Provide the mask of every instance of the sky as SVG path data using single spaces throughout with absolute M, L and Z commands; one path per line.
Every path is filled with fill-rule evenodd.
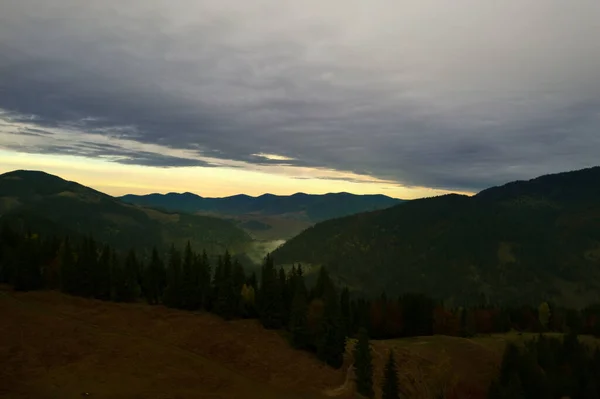
M 409 199 L 452 192 L 471 193 L 505 182 L 599 165 L 600 145 L 600 3 L 596 0 L 505 0 L 501 2 L 474 0 L 330 0 L 326 1 L 238 0 L 0 0 L 0 173 L 16 169 L 40 169 L 112 194 L 188 191 L 207 196 L 335 192 L 378 193 Z

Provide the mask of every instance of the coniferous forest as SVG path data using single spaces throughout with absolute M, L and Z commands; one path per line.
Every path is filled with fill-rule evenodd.
M 354 297 L 346 287 L 336 287 L 325 268 L 321 268 L 315 286 L 306 287 L 302 265 L 295 265 L 288 270 L 277 268 L 271 255 L 265 256 L 259 276 L 254 273 L 248 274 L 237 259 L 227 252 L 211 259 L 206 252 L 196 253 L 189 244 L 182 248 L 171 247 L 165 254 L 155 248 L 147 254 L 118 251 L 89 237 L 73 239 L 12 230 L 4 226 L 0 232 L 0 283 L 6 283 L 21 291 L 55 289 L 68 294 L 107 301 L 128 302 L 143 300 L 152 305 L 162 304 L 168 307 L 192 311 L 205 310 L 228 320 L 238 318 L 257 318 L 265 328 L 283 330 L 295 348 L 312 352 L 322 361 L 335 368 L 342 367 L 347 337 L 359 337 L 354 351 L 357 385 L 365 396 L 372 397 L 372 367 L 367 340 L 439 334 L 468 337 L 478 334 L 500 333 L 512 330 L 541 333 L 548 332 L 569 333 L 563 342 L 543 336 L 521 348 L 509 345 L 503 359 L 500 375 L 490 388 L 490 398 L 559 398 L 563 396 L 586 399 L 598 397 L 600 376 L 599 352 L 591 352 L 577 340 L 577 334 L 592 334 L 600 337 L 600 306 L 592 306 L 582 310 L 563 309 L 545 301 L 537 307 L 527 306 L 507 308 L 483 302 L 479 306 L 451 308 L 420 294 L 404 294 L 394 298 L 385 294 L 373 299 Z M 395 397 L 393 371 L 397 367 L 390 352 L 384 385 L 387 397 Z

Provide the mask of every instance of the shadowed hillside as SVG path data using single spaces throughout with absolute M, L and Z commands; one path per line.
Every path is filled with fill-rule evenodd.
M 411 201 L 385 210 L 360 214 L 317 224 L 289 241 L 273 254 L 278 263 L 300 262 L 315 265 L 326 265 L 343 282 L 355 289 L 373 293 L 419 291 L 439 298 L 474 303 L 483 300 L 539 303 L 541 299 L 551 299 L 573 306 L 578 306 L 598 300 L 600 279 L 600 167 L 546 176 L 528 181 L 515 182 L 485 190 L 473 197 L 450 195 Z
M 155 245 L 164 247 L 174 243 L 181 246 L 189 239 L 196 249 L 205 249 L 212 253 L 222 252 L 226 248 L 233 250 L 242 250 L 252 240 L 246 233 L 229 222 L 215 217 L 192 215 L 182 213 L 166 212 L 125 204 L 112 197 L 74 182 L 64 180 L 56 176 L 34 171 L 15 171 L 0 175 L 0 221 L 22 229 L 35 228 L 38 233 L 48 232 L 75 235 L 83 235 L 92 234 L 98 239 L 121 249 L 126 249 L 130 247 L 149 248 Z

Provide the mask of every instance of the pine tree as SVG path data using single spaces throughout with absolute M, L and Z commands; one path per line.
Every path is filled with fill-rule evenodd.
M 96 280 L 94 284 L 95 290 L 94 297 L 101 300 L 110 300 L 111 296 L 111 285 L 110 262 L 111 251 L 109 246 L 105 245 L 102 251 L 99 259 L 97 265 L 97 271 L 95 275 Z
M 292 302 L 290 316 L 289 329 L 291 333 L 291 341 L 293 346 L 298 349 L 306 349 L 309 344 L 309 334 L 307 324 L 307 317 L 308 307 L 307 292 L 303 276 L 301 275 L 296 275 L 296 280 L 294 285 L 295 289 L 294 296 Z
M 268 253 L 263 263 L 261 277 L 261 284 L 259 290 L 259 309 L 260 321 L 265 328 L 272 329 L 279 329 L 282 325 L 282 299 L 279 281 L 273 259 Z
M 61 289 L 64 293 L 73 294 L 75 293 L 76 277 L 75 261 L 73 251 L 71 247 L 69 238 L 67 237 L 64 242 L 62 246 L 61 253 L 60 276 L 61 284 Z
M 288 324 L 292 297 L 291 299 L 292 294 L 289 290 L 290 280 L 286 276 L 285 272 L 281 266 L 278 273 L 279 287 L 281 291 L 282 309 L 282 325 L 287 326 Z
M 217 256 L 217 261 L 215 269 L 214 274 L 211 281 L 209 297 L 207 309 L 212 312 L 218 313 L 217 305 L 217 301 L 219 297 L 219 290 L 222 286 L 223 272 L 223 259 L 221 255 Z
M 166 285 L 166 272 L 162 261 L 159 256 L 157 249 L 154 246 L 152 253 L 150 262 L 144 271 L 143 283 L 144 287 L 143 291 L 147 301 L 150 304 L 158 304 Z
M 238 298 L 235 292 L 233 273 L 233 267 L 231 257 L 228 251 L 226 251 L 223 257 L 222 264 L 221 275 L 218 282 L 217 301 L 215 311 L 215 313 L 228 320 L 234 317 L 239 303 L 235 300 Z
M 352 317 L 351 313 L 349 289 L 346 287 L 341 291 L 340 303 L 341 317 L 343 333 L 345 336 L 349 336 L 351 333 L 351 321 Z
M 198 257 L 199 267 L 199 304 L 201 308 L 208 309 L 208 304 L 210 295 L 211 285 L 211 268 L 207 253 L 203 251 L 202 255 Z
M 252 273 L 248 279 L 247 280 L 246 285 L 247 285 L 254 288 L 255 292 L 258 288 L 258 282 L 257 277 L 255 272 L 252 272 Z
M 311 299 L 319 298 L 323 298 L 327 289 L 332 283 L 328 273 L 324 266 L 320 268 L 319 273 L 316 284 L 311 294 Z
M 372 355 L 367 331 L 362 327 L 358 335 L 358 340 L 354 349 L 354 366 L 356 382 L 356 388 L 358 393 L 369 398 L 374 398 L 373 383 L 373 374 Z
M 74 293 L 77 295 L 85 297 L 90 297 L 94 295 L 95 287 L 94 288 L 95 274 L 97 270 L 97 251 L 95 242 L 92 237 L 86 237 L 83 241 L 78 252 L 78 256 L 76 260 L 76 275 L 77 277 L 75 281 L 77 282 Z
M 136 254 L 132 248 L 129 252 L 126 258 L 125 265 L 125 275 L 126 301 L 130 302 L 135 300 L 139 293 L 138 279 L 140 267 Z
M 234 313 L 239 313 L 240 307 L 242 303 L 242 288 L 246 280 L 244 269 L 240 262 L 236 259 L 233 264 L 233 293 L 232 306 L 237 311 Z
M 113 252 L 113 262 L 115 294 L 115 300 L 118 302 L 130 302 L 134 301 L 137 295 L 137 277 L 136 279 L 138 265 L 134 250 L 130 250 L 127 256 L 124 264 L 118 261 Z
M 320 327 L 317 336 L 317 356 L 323 361 L 333 367 L 337 368 L 341 367 L 343 360 L 343 355 L 345 351 L 345 337 L 343 331 L 339 306 L 339 301 L 335 289 L 332 284 L 327 284 L 324 299 L 325 306 L 323 316 L 321 320 Z
M 387 363 L 385 367 L 384 373 L 384 377 L 382 385 L 382 399 L 400 399 L 399 390 L 399 382 L 395 360 L 393 350 L 390 350 Z
M 24 291 L 34 290 L 41 288 L 42 282 L 42 276 L 40 266 L 41 261 L 40 256 L 39 240 L 38 237 L 28 233 L 22 241 L 17 251 L 17 256 L 15 260 L 15 267 L 13 276 L 13 286 L 15 290 Z
M 180 294 L 181 300 L 179 307 L 188 310 L 193 310 L 197 309 L 196 291 L 198 286 L 198 277 L 194 270 L 195 262 L 195 255 L 192 251 L 190 241 L 188 241 L 185 248 L 183 258 L 182 267 L 181 290 Z
M 172 244 L 169 254 L 169 259 L 167 269 L 167 286 L 166 286 L 163 298 L 163 302 L 166 306 L 174 308 L 180 308 L 182 303 L 181 296 L 182 281 L 181 260 L 181 255 Z

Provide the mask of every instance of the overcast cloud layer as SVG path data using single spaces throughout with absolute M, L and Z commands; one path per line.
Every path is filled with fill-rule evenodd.
M 281 164 L 327 168 L 397 181 L 402 184 L 471 191 L 516 179 L 596 165 L 600 157 L 600 3 L 596 0 L 509 0 L 498 2 L 475 0 L 364 1 L 352 0 L 307 1 L 253 0 L 175 1 L 159 0 L 101 1 L 61 0 L 0 0 L 0 133 L 0 146 L 18 151 L 112 157 L 117 162 L 156 166 L 207 166 L 206 158 L 239 161 L 255 164 Z M 163 155 L 105 142 L 107 137 L 183 151 L 187 156 Z M 60 129 L 72 138 L 68 151 L 44 129 Z

